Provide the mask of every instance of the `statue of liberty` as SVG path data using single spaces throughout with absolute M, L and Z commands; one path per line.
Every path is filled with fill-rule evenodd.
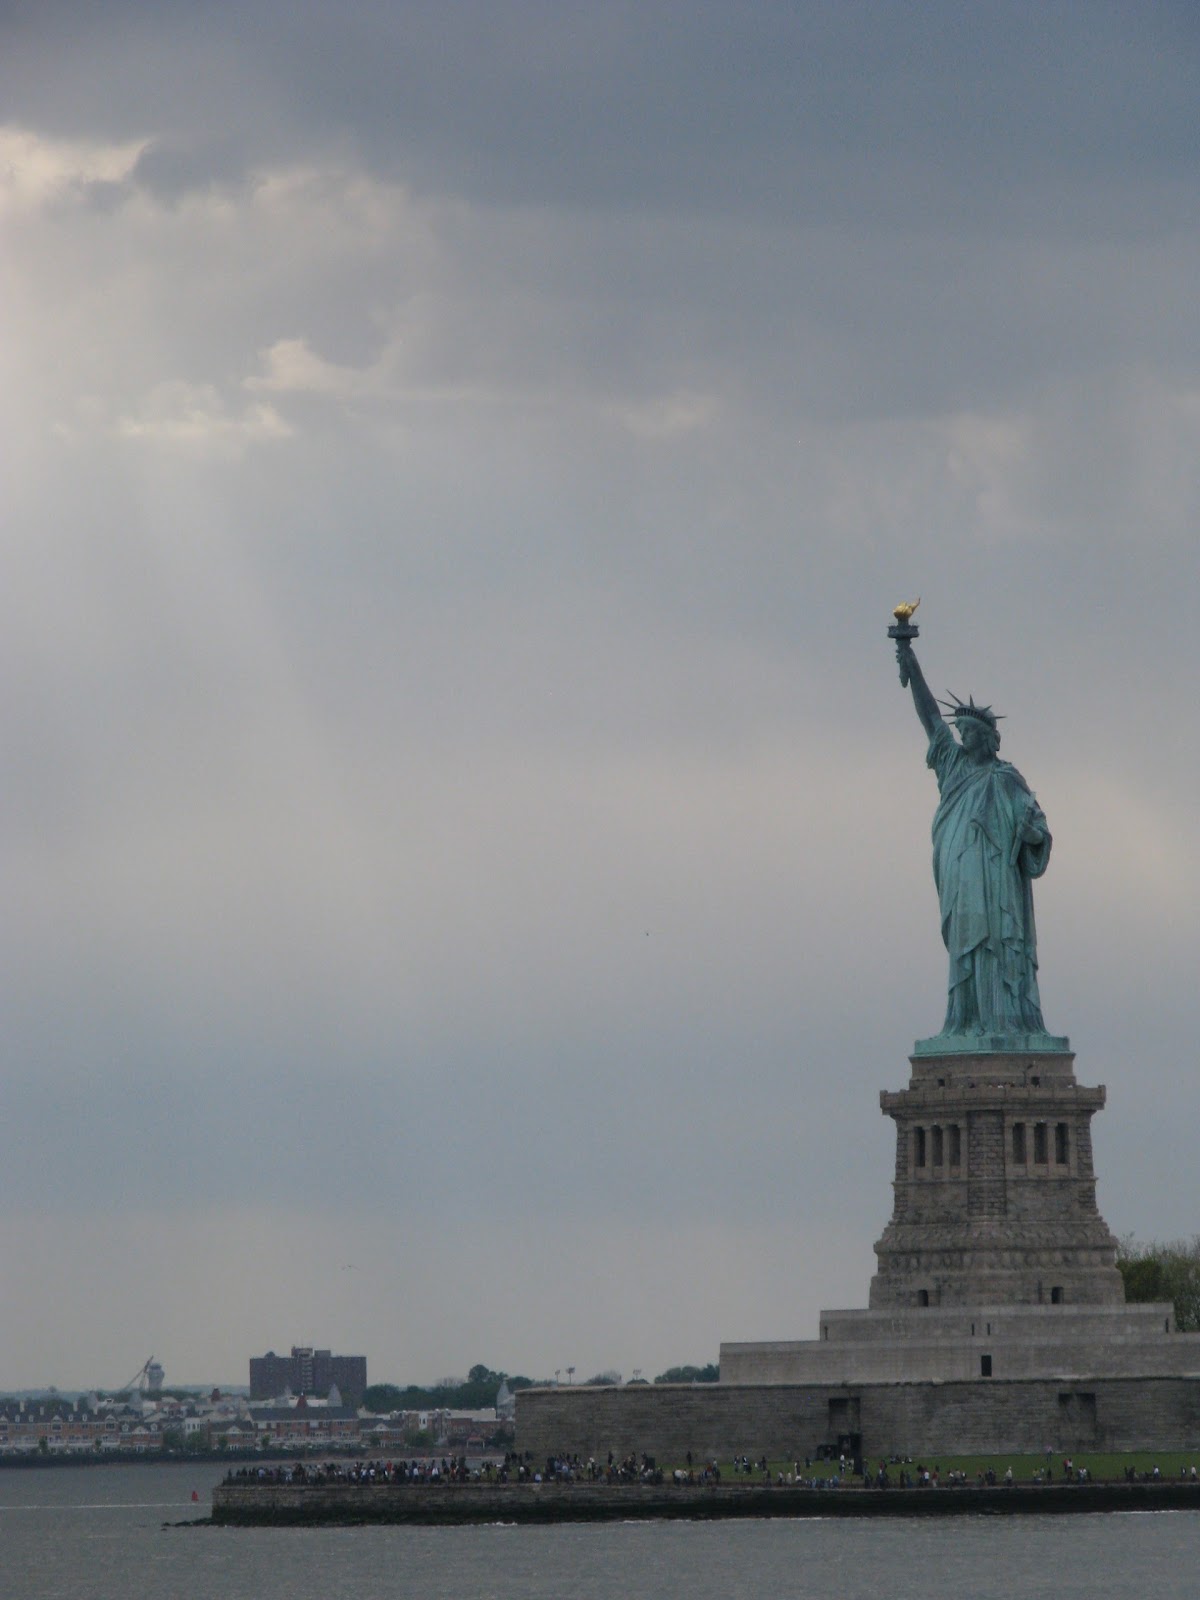
M 940 909 L 942 935 L 949 957 L 947 1009 L 941 1035 L 917 1043 L 918 1054 L 975 1049 L 1067 1049 L 1067 1040 L 1047 1036 L 1040 1006 L 1032 882 L 1047 870 L 1052 840 L 1043 811 L 1017 768 L 998 758 L 1000 720 L 990 707 L 968 702 L 943 703 L 957 734 L 956 739 L 926 683 L 912 648 L 911 607 L 896 608 L 898 626 L 888 631 L 895 638 L 902 686 L 910 686 L 917 715 L 929 739 L 927 762 L 938 780 L 939 800 L 933 823 L 933 868 Z

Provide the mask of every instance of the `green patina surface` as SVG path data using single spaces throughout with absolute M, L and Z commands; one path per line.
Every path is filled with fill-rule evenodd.
M 916 1040 L 913 1052 L 915 1056 L 940 1056 L 981 1053 L 1036 1054 L 1071 1054 L 1069 1037 L 1040 1033 L 1013 1032 L 989 1034 L 944 1033 Z
M 986 1051 L 1067 1052 L 1068 1039 L 1047 1033 L 1041 1013 L 1032 884 L 1048 867 L 1052 841 L 1046 818 L 1024 778 L 1010 762 L 999 760 L 999 719 L 989 707 L 955 701 L 947 721 L 927 685 L 912 648 L 916 628 L 893 631 L 902 684 L 910 688 L 918 717 L 928 738 L 927 761 L 937 780 L 939 799 L 933 822 L 933 872 L 939 901 L 941 933 L 949 958 L 946 1015 L 940 1035 L 916 1041 L 917 1055 L 949 1055 Z

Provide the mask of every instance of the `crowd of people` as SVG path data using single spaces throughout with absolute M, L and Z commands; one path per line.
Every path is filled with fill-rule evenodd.
M 473 1482 L 500 1483 L 528 1480 L 532 1475 L 527 1463 L 513 1455 L 506 1455 L 503 1461 L 489 1460 L 474 1467 L 469 1466 L 464 1456 L 392 1461 L 331 1460 L 316 1465 L 301 1461 L 231 1469 L 224 1478 L 225 1485 L 264 1486 L 292 1485 L 320 1487 L 330 1485 L 355 1485 L 366 1486 L 403 1483 L 430 1485 Z
M 535 1472 L 535 1481 L 661 1484 L 665 1481 L 662 1469 L 657 1466 L 655 1459 L 644 1452 L 639 1456 L 633 1452 L 619 1460 L 611 1450 L 604 1463 L 591 1456 L 585 1460 L 579 1455 L 554 1455 L 547 1458 L 544 1474 Z
M 470 1466 L 464 1456 L 403 1460 L 338 1460 L 315 1464 L 302 1461 L 231 1469 L 223 1480 L 227 1485 L 298 1486 L 411 1484 L 436 1486 L 442 1484 L 573 1483 L 661 1485 L 668 1481 L 678 1487 L 716 1486 L 722 1482 L 722 1471 L 716 1459 L 696 1460 L 688 1450 L 685 1465 L 671 1469 L 669 1479 L 652 1455 L 632 1452 L 619 1459 L 610 1450 L 606 1460 L 563 1453 L 549 1456 L 541 1467 L 528 1455 L 514 1452 Z M 816 1472 L 812 1458 L 796 1459 L 787 1469 L 771 1466 L 767 1458 L 734 1457 L 731 1470 L 734 1477 L 767 1486 L 828 1490 L 851 1485 L 877 1489 L 967 1487 L 971 1481 L 963 1470 L 950 1470 L 943 1476 L 938 1465 L 929 1466 L 896 1456 L 880 1461 L 875 1469 L 842 1453 L 836 1462 L 823 1460 L 824 1471 Z M 979 1488 L 1014 1485 L 1014 1474 L 1010 1465 L 1000 1477 L 992 1466 L 978 1470 L 973 1483 Z M 1092 1480 L 1089 1469 L 1065 1456 L 1061 1468 L 1062 1482 L 1084 1484 Z M 1035 1469 L 1031 1480 L 1037 1484 L 1054 1483 L 1054 1470 L 1048 1451 L 1045 1465 Z M 1125 1468 L 1126 1482 L 1161 1480 L 1157 1464 L 1148 1472 Z M 1180 1478 L 1197 1482 L 1197 1466 L 1180 1467 Z

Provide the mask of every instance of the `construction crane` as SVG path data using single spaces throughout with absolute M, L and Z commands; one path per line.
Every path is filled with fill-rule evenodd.
M 137 1388 L 140 1393 L 144 1395 L 148 1392 L 151 1386 L 151 1369 L 155 1364 L 155 1358 L 152 1354 L 143 1364 L 133 1378 L 124 1385 L 116 1392 L 120 1393 Z

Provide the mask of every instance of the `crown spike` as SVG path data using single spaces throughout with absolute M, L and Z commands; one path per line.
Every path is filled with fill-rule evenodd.
M 1002 715 L 994 712 L 990 705 L 976 705 L 972 694 L 967 702 L 963 702 L 953 691 L 948 691 L 952 700 L 939 702 L 950 714 L 952 718 L 970 717 L 994 728 L 999 720 L 1003 720 Z

